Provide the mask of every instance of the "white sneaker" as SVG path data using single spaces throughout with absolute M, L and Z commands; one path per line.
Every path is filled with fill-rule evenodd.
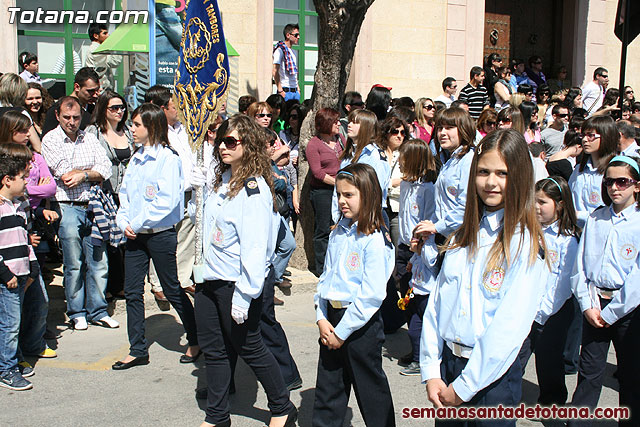
M 79 317 L 73 319 L 73 326 L 75 330 L 86 330 L 88 329 L 88 325 L 85 317 Z
M 119 328 L 119 323 L 107 315 L 98 320 L 93 320 L 91 323 L 95 325 L 101 326 L 107 328 L 113 328 L 111 329 Z

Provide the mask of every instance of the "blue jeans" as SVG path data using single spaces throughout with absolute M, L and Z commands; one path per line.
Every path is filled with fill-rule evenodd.
M 273 262 L 275 282 L 278 283 L 282 282 L 284 273 L 291 257 L 296 247 L 295 239 L 285 219 L 281 217 L 281 221 L 276 244 L 275 256 Z
M 28 355 L 38 355 L 46 349 L 46 342 L 43 335 L 46 333 L 49 298 L 41 275 L 31 284 L 24 294 L 24 299 L 22 311 L 22 318 L 19 339 L 19 346 L 21 353 Z
M 292 99 L 300 101 L 300 94 L 301 93 L 296 90 L 295 92 L 285 92 L 285 99 L 284 97 L 285 102 Z
M 6 283 L 0 283 L 0 373 L 8 371 L 16 368 L 18 363 L 18 339 L 20 327 L 21 311 L 24 294 L 24 289 L 26 281 L 26 277 L 18 278 L 18 287 L 11 289 L 7 288 Z
M 106 251 L 106 243 L 95 245 L 91 240 L 91 222 L 87 217 L 86 209 L 81 206 L 73 206 L 60 203 L 61 217 L 58 234 L 61 242 L 63 254 L 63 270 L 65 293 L 67 304 L 67 314 L 71 320 L 80 317 L 86 317 L 90 320 L 97 321 L 107 316 L 107 304 L 105 294 L 108 278 L 108 265 Z

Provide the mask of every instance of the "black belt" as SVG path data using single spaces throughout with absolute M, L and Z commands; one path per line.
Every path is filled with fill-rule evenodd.
M 293 88 L 283 87 L 283 91 L 286 92 L 295 92 L 293 93 L 297 92 L 297 88 Z
M 60 201 L 57 203 L 73 206 L 80 206 L 87 207 L 88 205 L 88 201 Z

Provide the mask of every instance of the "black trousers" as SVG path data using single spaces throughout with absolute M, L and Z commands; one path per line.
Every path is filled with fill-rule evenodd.
M 177 275 L 176 255 L 177 237 L 176 230 L 172 229 L 152 234 L 138 234 L 136 240 L 127 240 L 125 247 L 125 283 L 124 287 L 127 311 L 127 326 L 130 345 L 130 356 L 141 357 L 148 355 L 147 343 L 145 337 L 144 288 L 145 279 L 149 268 L 149 259 L 153 260 L 164 294 L 178 314 L 184 326 L 190 346 L 198 345 L 196 325 L 192 303 L 180 285 Z
M 573 312 L 571 316 L 571 321 L 568 329 L 568 333 L 563 355 L 564 358 L 565 372 L 569 374 L 574 374 L 577 372 L 580 352 L 580 348 L 582 340 L 582 335 L 583 315 L 579 303 L 573 294 L 570 299 L 573 304 Z
M 331 212 L 333 188 L 312 188 L 310 191 L 310 198 L 314 211 L 315 219 L 313 239 L 313 245 L 315 256 L 315 263 L 314 272 L 316 276 L 320 276 L 324 269 L 324 264 L 330 232 L 330 228 L 332 223 Z
M 619 425 L 640 426 L 640 365 L 638 361 L 638 355 L 640 351 L 640 307 L 636 309 L 607 328 L 595 328 L 584 319 L 583 327 L 582 346 L 580 356 L 578 376 L 578 383 L 572 399 L 572 406 L 595 408 L 599 401 L 610 343 L 613 342 L 616 352 L 618 367 L 619 393 L 619 405 L 630 408 L 631 416 L 630 420 L 621 420 Z M 600 298 L 601 307 L 603 308 L 611 301 Z M 580 423 L 576 420 L 568 424 L 574 426 L 590 424 Z
M 317 373 L 315 398 L 312 422 L 313 427 L 343 427 L 351 389 L 353 385 L 360 411 L 367 427 L 394 427 L 395 422 L 392 398 L 387 378 L 383 370 L 381 353 L 384 336 L 379 311 L 363 327 L 353 333 L 338 350 L 330 350 L 321 343 Z M 334 327 L 338 324 L 346 309 L 337 310 L 328 306 L 328 320 Z
M 517 358 L 504 375 L 493 383 L 478 392 L 470 401 L 463 404 L 462 406 L 474 407 L 497 406 L 501 404 L 505 407 L 516 407 L 520 402 L 521 396 L 522 374 L 519 359 Z M 469 360 L 464 358 L 455 356 L 445 343 L 443 350 L 441 369 L 441 375 L 447 385 L 452 383 L 460 374 Z M 460 421 L 435 419 L 435 425 L 438 426 L 493 427 L 512 426 L 516 426 L 516 421 L 511 419 L 505 420 L 468 420 Z
M 275 358 L 265 345 L 260 332 L 260 323 L 262 302 L 260 298 L 252 300 L 248 314 L 248 318 L 243 324 L 237 324 L 231 316 L 232 297 L 235 289 L 234 283 L 225 281 L 208 281 L 196 286 L 195 306 L 196 320 L 198 327 L 198 339 L 205 356 L 208 393 L 208 397 L 205 421 L 212 424 L 224 422 L 229 419 L 230 407 L 228 396 L 232 373 L 232 360 L 239 355 L 252 370 L 265 390 L 272 416 L 281 416 L 289 413 L 294 407 Z
M 270 267 L 269 272 L 264 284 L 262 298 L 262 302 L 261 323 L 260 328 L 263 341 L 266 346 L 275 358 L 279 366 L 286 385 L 290 385 L 300 379 L 300 375 L 296 364 L 290 352 L 289 344 L 285 333 L 282 327 L 276 318 L 273 297 L 274 299 L 275 274 L 272 266 Z
M 518 356 L 520 360 L 523 376 L 528 361 L 532 353 L 536 353 L 536 370 L 540 393 L 537 401 L 542 405 L 564 405 L 567 401 L 568 393 L 565 382 L 565 374 L 563 354 L 569 327 L 573 318 L 574 305 L 572 300 L 568 299 L 559 311 L 549 318 L 544 326 L 534 322 L 530 334 L 525 340 Z

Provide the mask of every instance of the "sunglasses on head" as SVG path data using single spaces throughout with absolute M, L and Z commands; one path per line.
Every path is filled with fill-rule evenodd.
M 271 118 L 272 116 L 272 114 L 270 113 L 259 113 L 254 116 L 257 118 L 262 118 L 266 117 Z
M 240 139 L 236 139 L 235 137 L 231 136 L 227 136 L 219 140 L 216 141 L 216 146 L 218 149 L 223 142 L 225 146 L 228 149 L 232 150 L 236 149 L 237 145 L 241 144 L 242 140 Z
M 639 182 L 630 178 L 621 177 L 619 178 L 603 178 L 603 182 L 606 187 L 611 187 L 615 184 L 617 188 L 623 190 L 629 187 L 638 183 Z
M 118 104 L 120 105 L 115 105 L 107 107 L 109 110 L 113 112 L 122 111 L 126 110 L 126 106 L 123 104 Z
M 400 134 L 401 136 L 405 136 L 405 131 L 403 130 L 393 129 L 389 131 L 390 136 L 391 135 L 396 135 Z

